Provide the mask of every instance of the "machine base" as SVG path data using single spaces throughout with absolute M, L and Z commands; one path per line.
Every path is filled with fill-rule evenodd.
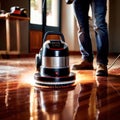
M 41 76 L 40 73 L 35 73 L 34 77 L 35 81 L 35 82 L 37 85 L 50 86 L 64 86 L 73 84 L 75 81 L 75 74 L 71 72 L 68 76 L 62 76 L 60 77 L 56 76 L 58 77 L 48 76 Z

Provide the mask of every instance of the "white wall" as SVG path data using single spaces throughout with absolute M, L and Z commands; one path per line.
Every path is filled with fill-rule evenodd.
M 77 37 L 77 31 L 76 22 L 74 16 L 73 6 L 71 5 L 66 5 L 64 0 L 62 3 L 62 23 L 61 30 L 64 35 L 66 43 L 68 44 L 70 52 L 71 51 L 79 51 L 79 47 Z

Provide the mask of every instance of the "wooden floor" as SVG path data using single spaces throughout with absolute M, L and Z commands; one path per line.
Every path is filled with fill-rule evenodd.
M 95 70 L 87 70 L 73 71 L 76 75 L 75 84 L 71 86 L 61 87 L 55 88 L 39 87 L 35 85 L 34 74 L 36 72 L 35 69 L 34 58 L 22 58 L 18 59 L 0 59 L 0 120 L 120 120 L 120 58 L 116 63 L 109 71 L 109 77 L 95 77 Z M 75 63 L 79 61 L 79 56 L 70 56 L 70 66 Z M 111 56 L 109 66 L 115 58 Z M 96 68 L 95 60 L 94 62 L 94 67 Z

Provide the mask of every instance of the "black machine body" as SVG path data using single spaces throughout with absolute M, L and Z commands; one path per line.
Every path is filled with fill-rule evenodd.
M 38 72 L 34 74 L 36 75 L 34 77 L 35 79 L 37 84 L 44 85 L 65 85 L 74 83 L 75 79 L 75 75 L 74 73 L 70 73 L 69 60 L 69 51 L 68 46 L 65 42 L 63 34 L 59 32 L 51 32 L 51 31 L 46 33 L 43 39 L 43 45 L 38 54 L 37 53 L 35 58 L 36 62 L 36 68 Z M 62 38 L 59 40 L 46 40 L 48 35 L 52 35 L 54 34 L 58 35 Z

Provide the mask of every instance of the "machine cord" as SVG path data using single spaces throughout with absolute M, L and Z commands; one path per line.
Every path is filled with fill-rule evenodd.
M 116 63 L 120 56 L 120 54 L 119 54 L 112 63 L 108 68 L 108 69 L 112 68 L 115 63 Z

